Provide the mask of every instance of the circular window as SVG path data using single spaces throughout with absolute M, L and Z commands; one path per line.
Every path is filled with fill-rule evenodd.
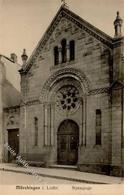
M 72 112 L 76 110 L 78 108 L 79 104 L 79 92 L 77 88 L 73 86 L 69 85 L 70 86 L 65 86 L 59 89 L 57 93 L 56 99 L 56 103 L 59 108 L 60 109 L 66 112 Z

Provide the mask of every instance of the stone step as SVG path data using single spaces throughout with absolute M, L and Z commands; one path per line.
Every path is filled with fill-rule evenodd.
M 48 167 L 53 168 L 59 168 L 57 169 L 61 168 L 59 169 L 64 169 L 77 170 L 77 166 L 67 165 L 51 165 Z

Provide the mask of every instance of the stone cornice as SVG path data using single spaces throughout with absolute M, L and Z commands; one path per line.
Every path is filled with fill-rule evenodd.
M 24 101 L 26 102 L 22 101 L 20 106 L 23 107 L 23 106 L 27 106 L 39 104 L 41 103 L 39 99 L 38 98 L 34 98 L 32 99 Z
M 119 37 L 121 38 L 117 38 L 115 39 L 114 37 L 113 42 L 113 48 L 120 47 L 123 43 L 124 45 L 124 37 Z
M 29 59 L 25 67 L 20 70 L 20 74 L 24 74 L 29 71 L 29 70 L 35 61 L 37 57 L 50 37 L 54 30 L 58 24 L 62 17 L 64 17 L 71 21 L 75 24 L 81 29 L 84 30 L 91 35 L 97 39 L 104 44 L 105 44 L 111 48 L 113 48 L 113 39 L 109 36 L 103 32 L 87 22 L 71 11 L 62 6 L 59 10 L 51 23 L 40 41 L 39 42 L 36 48 Z

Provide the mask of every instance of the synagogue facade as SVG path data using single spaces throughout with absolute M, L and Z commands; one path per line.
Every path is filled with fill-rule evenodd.
M 28 60 L 25 51 L 22 56 L 23 61 L 23 65 L 19 72 L 21 76 L 21 100 L 19 106 L 19 154 L 28 161 L 43 162 L 44 166 L 48 167 L 60 165 L 63 166 L 67 165 L 76 167 L 78 170 L 120 176 L 122 172 L 124 165 L 123 157 L 124 153 L 124 122 L 123 107 L 124 94 L 123 90 L 124 82 L 124 38 L 121 33 L 122 21 L 117 11 L 117 16 L 114 22 L 115 32 L 114 39 L 84 20 L 71 11 L 65 6 L 61 6 L 53 20 L 31 56 Z

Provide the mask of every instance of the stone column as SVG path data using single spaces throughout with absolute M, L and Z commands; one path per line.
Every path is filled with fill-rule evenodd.
M 53 102 L 51 105 L 51 118 L 50 116 L 51 120 L 51 140 L 50 138 L 51 146 L 55 145 L 54 144 L 54 123 L 55 117 L 54 119 L 55 115 L 54 116 L 55 112 L 54 114 L 55 111 L 54 106 L 55 106 Z
M 28 128 L 27 123 L 28 118 L 27 115 L 27 106 L 24 101 L 22 104 L 21 102 L 20 109 L 20 122 L 19 137 L 19 153 L 22 157 L 27 158 L 28 149 L 27 136 L 28 138 L 27 130 L 27 126 Z
M 47 106 L 45 103 L 44 108 L 44 145 L 47 146 L 48 142 L 47 143 L 48 139 L 48 111 L 47 113 L 48 109 L 47 111 Z
M 2 64 L 1 60 L 0 62 L 0 162 L 4 161 L 3 160 L 3 150 L 4 152 L 3 143 L 3 108 L 2 93 L 2 86 L 3 88 L 2 84 L 3 85 L 4 74 L 3 76 L 4 72 L 4 69 L 3 71 L 4 65 L 5 64 Z
M 70 47 L 68 39 L 67 42 L 66 48 L 67 54 L 67 62 L 70 61 Z
M 2 86 L 0 82 L 0 162 L 2 162 L 3 158 L 3 114 L 2 101 Z
M 86 136 L 87 138 L 86 131 L 86 119 L 87 111 L 87 107 L 86 96 L 82 101 L 82 105 L 83 103 L 82 108 L 82 110 L 83 114 L 82 112 L 83 116 L 83 132 L 82 145 L 86 146 Z
M 79 134 L 79 146 L 82 146 L 83 144 L 83 139 L 84 134 L 83 130 L 84 132 L 83 125 L 84 119 L 83 106 L 83 102 L 82 98 L 80 98 L 80 102 L 81 116 L 81 122 Z
M 62 48 L 60 44 L 58 48 L 59 56 L 59 64 L 63 63 L 62 62 Z
M 122 57 L 124 53 L 124 48 L 123 43 L 124 45 L 123 40 L 118 41 L 120 42 L 115 42 L 113 46 L 113 81 L 119 80 L 123 80 L 124 70 L 124 65 Z
M 27 152 L 28 154 L 27 147 L 28 147 L 27 144 L 27 139 L 26 141 L 27 138 L 25 137 L 28 137 L 27 132 L 27 106 L 24 102 L 24 126 L 25 136 L 24 145 L 25 143 L 24 148 L 24 152 L 26 156 L 24 157 L 27 157 Z M 23 134 L 23 136 L 24 136 L 24 135 Z

